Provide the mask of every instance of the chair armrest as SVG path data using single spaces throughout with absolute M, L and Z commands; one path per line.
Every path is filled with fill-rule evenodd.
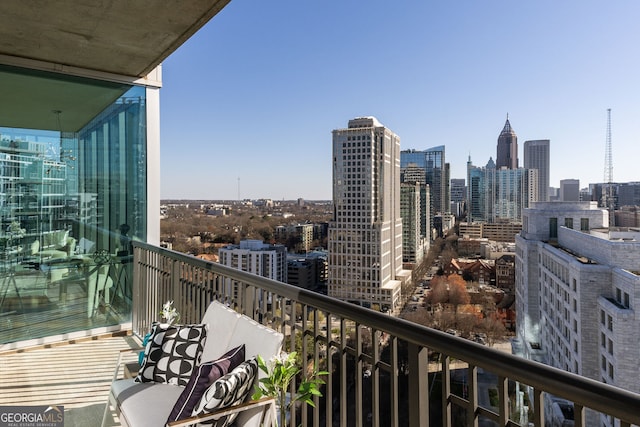
M 133 347 L 135 348 L 131 348 L 119 350 L 118 354 L 118 358 L 116 364 L 113 376 L 112 381 L 113 382 L 117 380 L 119 371 L 122 364 L 122 356 L 127 353 L 143 351 L 146 349 L 143 347 Z
M 130 352 L 135 352 L 144 351 L 145 349 L 145 347 L 134 347 L 136 348 L 132 348 L 119 350 L 119 353 L 122 354 Z
M 263 398 L 261 399 L 247 402 L 221 409 L 205 415 L 197 416 L 192 417 L 172 422 L 166 424 L 166 427 L 185 427 L 194 425 L 206 421 L 215 419 L 224 416 L 249 410 L 255 410 L 262 407 L 261 424 L 259 425 L 266 426 L 277 427 L 277 417 L 276 412 L 275 399 L 271 398 Z

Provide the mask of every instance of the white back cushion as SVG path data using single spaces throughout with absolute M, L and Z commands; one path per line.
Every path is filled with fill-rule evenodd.
M 201 323 L 208 325 L 207 337 L 200 362 L 207 362 L 218 358 L 231 348 L 229 344 L 236 324 L 241 315 L 232 310 L 221 303 L 214 300 L 207 309 Z

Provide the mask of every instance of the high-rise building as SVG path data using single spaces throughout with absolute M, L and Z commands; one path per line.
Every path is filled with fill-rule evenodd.
M 433 216 L 440 213 L 445 213 L 449 212 L 450 206 L 450 200 L 449 165 L 445 160 L 445 146 L 436 146 L 423 151 L 411 150 L 402 150 L 400 157 L 400 165 L 403 177 L 401 182 L 420 182 L 428 185 L 430 194 L 429 225 L 429 229 L 433 230 Z M 432 235 L 431 231 L 426 235 Z
M 599 202 L 600 206 L 603 206 L 603 192 L 608 192 L 610 187 L 610 195 L 613 199 L 615 209 L 619 209 L 623 206 L 640 206 L 640 182 L 629 182 L 625 183 L 601 183 L 589 184 L 590 196 L 590 200 Z
M 367 306 L 376 306 L 383 310 L 400 308 L 402 284 L 406 281 L 410 273 L 402 269 L 402 219 L 400 213 L 400 138 L 373 117 L 362 117 L 350 120 L 346 129 L 333 129 L 333 191 L 334 215 L 329 224 L 329 270 L 328 295 Z
M 505 124 L 498 138 L 497 148 L 496 167 L 498 169 L 505 167 L 509 169 L 517 169 L 519 164 L 518 159 L 518 152 L 517 137 L 515 132 L 512 128 L 509 121 L 508 115 Z
M 495 171 L 495 184 L 496 186 L 494 216 L 489 222 L 495 222 L 498 220 L 507 220 L 519 222 L 522 220 L 522 214 L 524 209 L 528 207 L 530 203 L 537 200 L 538 188 L 537 170 L 520 168 L 514 169 L 507 169 L 503 168 Z
M 287 247 L 292 251 L 299 254 L 309 252 L 312 248 L 311 246 L 314 240 L 314 236 L 315 224 L 307 223 L 302 224 L 293 224 L 285 226 L 283 225 L 275 227 L 275 236 L 278 242 L 282 243 L 286 243 Z
M 575 179 L 565 179 L 560 181 L 560 195 L 559 200 L 565 202 L 576 201 L 580 201 L 580 187 L 579 180 Z
M 618 186 L 618 207 L 627 206 L 640 206 L 640 182 L 631 182 L 627 183 L 620 183 Z
M 524 142 L 524 169 L 538 169 L 538 201 L 549 201 L 550 173 L 550 140 L 530 140 Z
M 419 263 L 422 259 L 429 246 L 429 241 L 421 231 L 421 201 L 423 191 L 429 189 L 425 185 L 418 183 L 401 183 L 401 206 L 400 210 L 402 219 L 403 245 L 403 262 L 415 264 Z
M 493 199 L 494 193 L 491 189 L 493 188 L 493 180 L 495 177 L 495 164 L 491 158 L 485 168 L 473 166 L 470 155 L 467 164 L 467 223 L 487 221 L 492 215 L 494 202 Z M 493 171 L 487 174 L 488 169 Z
M 532 202 L 537 200 L 538 190 L 537 170 L 520 168 L 512 169 L 505 168 L 497 169 L 491 158 L 484 168 L 473 166 L 470 159 L 467 163 L 468 186 L 467 195 L 468 212 L 467 217 L 467 222 L 475 222 L 479 221 L 493 223 L 499 221 L 511 221 L 520 222 L 522 217 L 522 210 Z
M 463 202 L 466 198 L 466 188 L 465 179 L 463 178 L 459 179 L 453 178 L 450 181 L 451 202 Z
M 640 340 L 640 328 L 636 314 L 640 309 L 640 278 L 637 261 L 640 257 L 640 233 L 636 230 L 606 229 L 609 222 L 607 209 L 597 208 L 597 202 L 540 202 L 525 210 L 522 233 L 516 237 L 516 300 L 518 348 L 525 357 L 638 393 L 640 389 L 637 344 Z M 587 425 L 606 426 L 613 425 L 609 419 L 587 412 Z
M 450 192 L 451 196 L 450 207 L 450 211 L 455 217 L 459 217 L 463 215 L 465 209 L 466 191 L 465 179 L 461 179 L 452 178 L 450 181 Z

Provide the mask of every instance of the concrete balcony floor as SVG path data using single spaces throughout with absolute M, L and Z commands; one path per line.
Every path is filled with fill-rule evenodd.
M 85 427 L 100 426 L 119 351 L 140 346 L 140 341 L 132 335 L 116 336 L 110 334 L 77 341 L 19 351 L 0 352 L 0 378 L 2 382 L 0 389 L 0 406 L 11 406 L 63 405 L 65 413 L 65 427 Z M 138 357 L 136 353 L 126 354 L 123 360 L 132 361 Z M 108 426 L 120 426 L 119 421 L 111 416 Z

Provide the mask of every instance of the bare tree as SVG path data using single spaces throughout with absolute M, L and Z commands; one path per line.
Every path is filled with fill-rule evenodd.
M 441 303 L 449 302 L 449 293 L 448 286 L 446 280 L 443 276 L 435 276 L 431 281 L 431 289 L 428 295 L 428 299 L 429 303 L 433 305 Z
M 488 316 L 483 319 L 481 326 L 482 330 L 486 333 L 487 337 L 487 344 L 491 346 L 498 340 L 503 339 L 506 335 L 506 329 L 503 322 L 504 320 L 502 315 L 497 312 L 492 313 L 494 314 Z
M 470 300 L 470 296 L 466 288 L 466 283 L 462 277 L 456 274 L 451 274 L 446 279 L 449 286 L 449 302 L 454 306 L 456 313 L 459 305 L 469 304 Z
M 469 337 L 473 331 L 475 331 L 479 320 L 473 313 L 461 312 L 455 314 L 456 322 L 456 327 L 462 336 Z
M 445 330 L 455 328 L 456 322 L 455 314 L 449 311 L 439 311 L 436 315 L 437 322 L 440 330 Z

